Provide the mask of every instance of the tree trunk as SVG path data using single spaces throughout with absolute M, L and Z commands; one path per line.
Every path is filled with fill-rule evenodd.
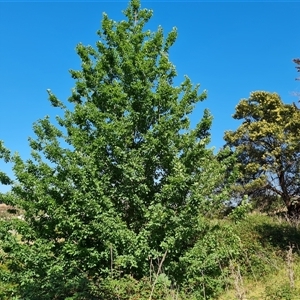
M 300 217 L 300 201 L 298 200 L 292 200 L 287 206 L 287 212 L 288 218 L 292 220 L 293 219 L 299 219 Z

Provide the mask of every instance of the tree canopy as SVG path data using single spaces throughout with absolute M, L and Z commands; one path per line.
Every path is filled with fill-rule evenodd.
M 249 99 L 242 99 L 237 106 L 233 118 L 244 121 L 236 131 L 229 131 L 225 132 L 225 141 L 237 154 L 240 172 L 239 186 L 241 187 L 240 192 L 245 194 L 257 196 L 259 194 L 263 195 L 263 199 L 266 201 L 268 197 L 278 196 L 282 199 L 288 210 L 289 215 L 299 215 L 300 211 L 300 201 L 299 197 L 300 193 L 300 143 L 299 139 L 300 129 L 300 112 L 294 104 L 284 104 L 278 94 L 266 92 L 258 91 L 250 94 Z
M 173 86 L 176 71 L 168 56 L 169 50 L 176 40 L 177 32 L 175 28 L 165 37 L 161 26 L 155 33 L 143 28 L 153 14 L 151 10 L 141 9 L 139 0 L 132 0 L 124 13 L 126 20 L 115 22 L 104 13 L 98 41 L 95 48 L 79 44 L 76 49 L 82 62 L 81 69 L 69 71 L 76 82 L 68 104 L 62 102 L 48 89 L 49 99 L 52 105 L 61 110 L 61 117 L 56 118 L 57 124 L 51 123 L 49 116 L 39 120 L 33 126 L 36 137 L 29 139 L 31 150 L 31 159 L 24 161 L 18 154 L 10 155 L 5 148 L 0 149 L 11 161 L 16 179 L 11 192 L 2 196 L 3 201 L 12 204 L 24 213 L 24 220 L 11 220 L 1 226 L 1 245 L 9 265 L 11 282 L 18 283 L 13 293 L 22 299 L 109 299 L 102 281 L 116 273 L 120 276 L 130 275 L 137 279 L 149 274 L 149 263 L 164 261 L 164 269 L 175 282 L 183 282 L 183 273 L 189 270 L 187 257 L 202 231 L 201 217 L 209 213 L 227 197 L 226 187 L 217 188 L 224 178 L 226 167 L 216 159 L 211 149 L 207 148 L 212 117 L 207 109 L 194 129 L 190 128 L 189 116 L 197 103 L 206 99 L 206 92 L 199 92 L 199 85 L 194 85 L 187 76 L 179 86 Z M 159 267 L 152 265 L 156 272 Z

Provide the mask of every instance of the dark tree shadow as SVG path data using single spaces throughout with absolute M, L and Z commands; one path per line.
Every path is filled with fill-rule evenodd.
M 260 241 L 262 245 L 266 246 L 270 245 L 279 249 L 277 250 L 286 251 L 291 245 L 294 249 L 294 252 L 300 253 L 300 227 L 298 228 L 295 224 L 289 223 L 285 221 L 280 224 L 270 224 L 266 223 L 255 226 L 255 230 L 256 229 L 260 236 Z

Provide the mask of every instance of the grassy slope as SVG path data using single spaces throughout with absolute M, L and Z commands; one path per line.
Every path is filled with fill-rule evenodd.
M 246 299 L 249 300 L 275 300 L 279 299 L 294 300 L 300 300 L 300 227 L 299 223 L 292 224 L 281 218 L 270 217 L 260 214 L 251 214 L 243 221 L 234 225 L 236 233 L 239 235 L 245 256 L 240 262 L 240 277 L 235 274 L 232 275 L 232 284 L 222 296 L 218 300 Z
M 212 220 L 215 224 L 232 226 L 234 233 L 239 236 L 242 250 L 241 256 L 233 259 L 235 266 L 231 271 L 229 280 L 232 284 L 228 284 L 226 289 L 217 300 L 231 300 L 235 299 L 246 300 L 278 300 L 276 299 L 296 300 L 300 300 L 300 224 L 291 224 L 283 219 L 271 217 L 261 214 L 252 213 L 246 217 L 246 219 L 236 223 L 229 219 L 219 220 Z M 170 291 L 165 294 L 164 299 L 173 299 L 190 300 L 195 299 L 184 295 L 180 297 L 175 291 Z M 7 218 L 9 214 L 5 208 L 1 207 L 0 212 L 0 218 Z M 136 298 L 139 293 L 134 293 L 131 295 L 127 295 L 128 299 L 142 299 Z M 7 289 L 7 285 L 0 282 L 0 295 L 2 289 Z M 0 265 L 1 269 L 6 267 L 4 265 Z M 165 298 L 168 293 L 170 298 Z M 124 282 L 127 286 L 129 282 Z

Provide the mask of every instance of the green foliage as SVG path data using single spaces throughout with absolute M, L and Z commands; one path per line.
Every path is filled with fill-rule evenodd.
M 119 297 L 112 286 L 115 278 L 112 273 L 117 272 L 117 286 L 130 278 L 134 281 L 148 276 L 150 267 L 153 274 L 158 274 L 158 291 L 165 282 L 184 282 L 184 272 L 188 272 L 195 289 L 200 285 L 191 276 L 198 266 L 193 266 L 195 257 L 202 258 L 198 264 L 206 272 L 219 276 L 212 256 L 205 259 L 205 251 L 213 253 L 218 251 L 219 242 L 211 240 L 203 230 L 202 217 L 212 213 L 228 196 L 226 185 L 219 186 L 226 175 L 226 160 L 221 163 L 207 147 L 212 117 L 208 111 L 204 111 L 203 117 L 194 129 L 190 129 L 189 115 L 197 103 L 207 98 L 205 92 L 199 93 L 199 85 L 194 86 L 188 77 L 178 86 L 172 86 L 176 71 L 168 56 L 169 50 L 176 40 L 177 33 L 175 28 L 164 38 L 163 29 L 159 27 L 156 32 L 144 31 L 144 27 L 152 15 L 152 11 L 140 8 L 139 0 L 132 0 L 124 13 L 127 19 L 118 23 L 103 15 L 102 26 L 95 48 L 78 44 L 77 50 L 82 62 L 82 69 L 70 72 L 76 83 L 67 105 L 63 104 L 52 92 L 48 91 L 50 103 L 60 109 L 62 117 L 56 117 L 58 127 L 52 124 L 48 116 L 34 124 L 35 139 L 30 137 L 31 159 L 25 161 L 17 154 L 10 157 L 16 179 L 11 192 L 5 196 L 5 201 L 24 211 L 24 220 L 15 219 L 2 223 L 0 227 L 0 247 L 4 251 L 6 264 L 10 271 L 9 282 L 16 284 L 14 293 L 18 299 L 107 299 Z M 166 252 L 163 268 L 168 280 L 160 275 L 159 266 Z M 229 254 L 223 249 L 218 255 L 218 261 L 222 262 Z M 207 244 L 202 253 L 202 235 Z M 103 294 L 101 289 L 108 285 L 108 291 Z M 177 268 L 180 261 L 184 264 L 184 269 Z M 216 232 L 215 240 L 222 237 Z M 1 148 L 2 157 L 7 151 Z
M 245 195 L 241 203 L 236 207 L 235 207 L 229 215 L 230 218 L 236 223 L 240 222 L 240 221 L 245 219 L 250 211 L 251 211 L 252 207 L 251 203 L 249 203 L 248 199 L 249 198 Z
M 138 281 L 132 277 L 127 275 L 122 278 L 117 278 L 119 279 L 108 277 L 101 282 L 100 289 L 96 291 L 97 295 L 102 299 L 112 300 L 116 299 L 123 300 L 132 300 L 136 299 L 145 300 L 149 300 L 149 296 L 151 292 L 153 284 L 149 278 L 143 278 Z M 164 274 L 161 274 L 157 283 L 156 287 L 152 294 L 152 299 L 176 299 L 171 297 L 177 291 L 171 289 L 168 284 L 168 280 Z M 181 297 L 177 299 L 185 299 Z
M 3 159 L 6 163 L 10 161 L 10 155 L 11 155 L 9 150 L 4 147 L 4 145 L 3 141 L 0 141 L 0 159 Z M 7 185 L 11 184 L 12 182 L 12 180 L 4 172 L 0 171 L 0 184 Z M 0 202 L 2 201 L 1 197 L 1 193 L 0 196 Z
M 284 219 L 272 217 L 258 213 L 252 213 L 238 223 L 234 223 L 228 219 L 220 221 L 220 223 L 231 224 L 233 233 L 239 237 L 240 241 L 240 247 L 239 254 L 232 257 L 233 266 L 231 274 L 232 279 L 226 289 L 217 299 L 221 300 L 242 299 L 250 299 L 254 300 L 269 299 L 288 299 L 297 300 L 299 293 L 300 283 L 298 279 L 300 274 L 299 254 L 299 248 L 300 232 L 298 227 Z
M 265 238 L 265 234 L 268 234 L 268 225 L 273 223 L 269 217 L 260 215 L 253 214 L 235 224 L 234 229 L 234 233 L 241 238 L 241 251 L 239 256 L 235 258 L 240 267 L 242 275 L 257 280 L 273 272 L 277 271 L 277 263 L 278 259 L 276 252 L 281 248 L 276 248 L 276 245 L 270 244 L 268 239 Z M 272 238 L 273 234 L 271 234 Z
M 231 259 L 240 255 L 241 250 L 240 239 L 234 232 L 232 226 L 223 224 L 221 227 L 219 224 L 208 224 L 205 235 L 197 240 L 197 244 L 181 258 L 178 267 L 185 270 L 185 275 L 183 279 L 185 288 L 198 299 L 215 299 L 224 289 L 229 283 L 229 267 Z
M 287 250 L 290 245 L 294 245 L 297 250 L 297 254 L 299 254 L 299 248 L 300 231 L 292 224 L 286 221 L 275 219 L 265 215 L 257 214 L 251 214 L 246 218 L 233 226 L 233 231 L 240 239 L 240 246 L 241 248 L 240 255 L 234 257 L 239 264 L 243 275 L 258 281 L 268 275 L 273 274 L 279 270 L 285 262 Z
M 241 195 L 246 194 L 256 199 L 259 197 L 263 202 L 266 199 L 276 199 L 276 195 L 282 199 L 288 210 L 290 216 L 299 215 L 300 209 L 299 197 L 300 189 L 300 159 L 300 146 L 299 142 L 300 126 L 300 112 L 294 104 L 284 104 L 277 94 L 257 91 L 252 93 L 248 99 L 242 99 L 236 107 L 236 111 L 233 118 L 244 121 L 236 131 L 229 131 L 225 133 L 225 140 L 228 146 L 237 153 L 238 166 L 240 171 L 240 177 L 236 186 L 236 192 Z
M 290 286 L 288 283 L 284 283 L 286 284 L 278 285 L 273 285 L 267 286 L 265 292 L 266 296 L 265 300 L 296 300 L 299 296 L 299 292 L 292 288 Z

